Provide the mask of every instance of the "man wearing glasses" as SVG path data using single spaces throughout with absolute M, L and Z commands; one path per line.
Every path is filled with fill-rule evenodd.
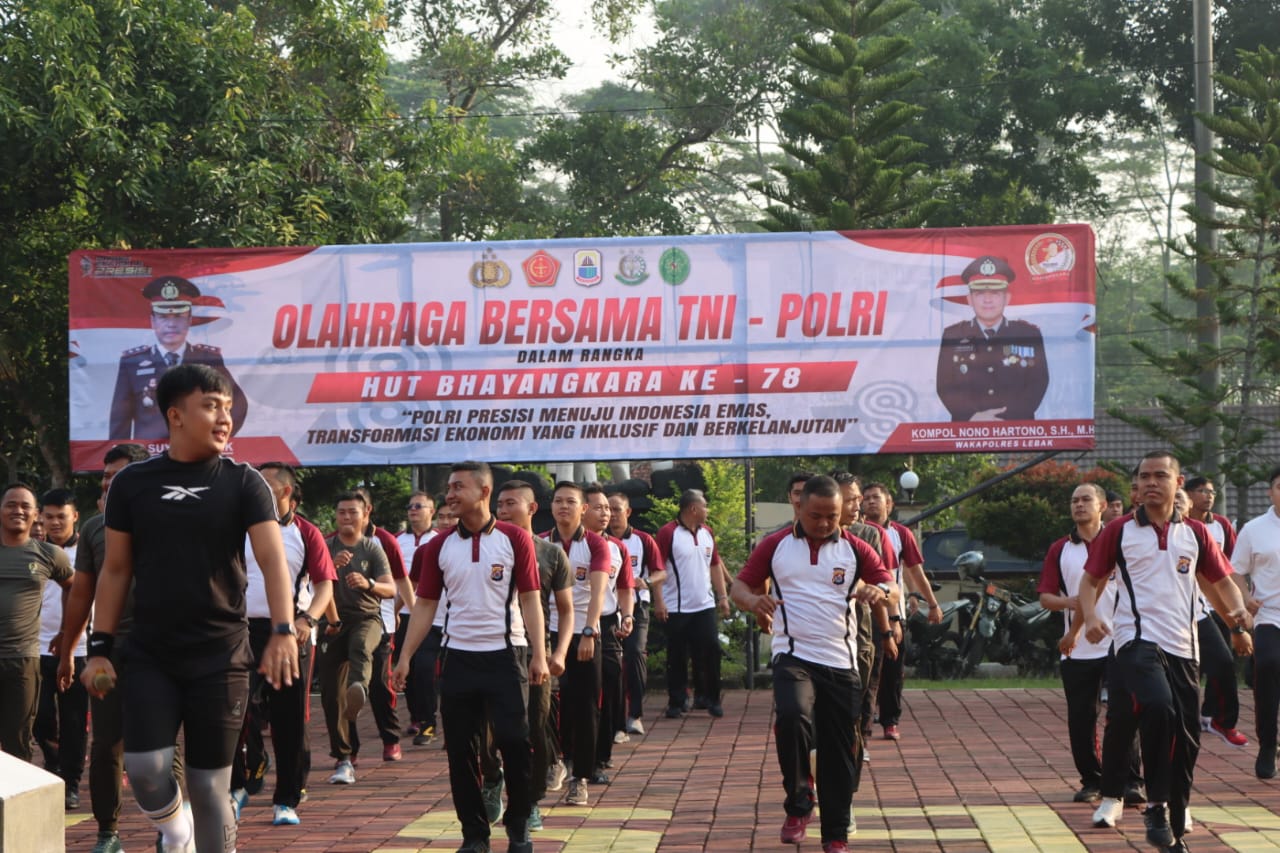
M 1201 595 L 1198 603 L 1197 628 L 1201 660 L 1201 672 L 1205 679 L 1200 721 L 1202 730 L 1216 734 L 1231 746 L 1244 747 L 1248 745 L 1248 738 L 1236 728 L 1239 712 L 1237 678 L 1226 627 Z M 1191 501 L 1188 517 L 1202 522 L 1228 558 L 1232 558 L 1237 534 L 1228 518 L 1213 512 L 1216 495 L 1214 483 L 1207 477 L 1189 478 L 1184 487 Z
M 405 692 L 411 722 L 407 734 L 412 735 L 414 745 L 427 745 L 435 738 L 437 700 L 435 682 L 435 666 L 441 644 L 444 607 L 438 608 L 439 624 L 433 626 L 427 638 L 412 659 Z M 406 508 L 409 527 L 396 538 L 405 565 L 412 566 L 415 551 L 440 534 L 433 526 L 436 507 L 435 501 L 427 492 L 416 491 L 411 494 Z M 411 604 L 398 597 L 399 609 L 392 659 L 393 666 L 398 663 L 411 611 Z M 416 585 L 417 578 L 410 578 L 411 583 Z

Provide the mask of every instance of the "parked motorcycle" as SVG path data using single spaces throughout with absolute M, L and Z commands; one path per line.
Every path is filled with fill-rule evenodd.
M 940 622 L 936 624 L 929 623 L 926 601 L 919 593 L 911 592 L 909 598 L 912 606 L 906 620 L 906 665 L 913 667 L 917 677 L 935 680 L 959 677 L 960 671 L 959 636 L 958 627 L 967 623 L 974 604 L 972 600 L 964 598 L 958 600 L 939 603 L 942 614 Z
M 1010 645 L 1019 674 L 1023 676 L 1043 676 L 1055 674 L 1060 658 L 1058 644 L 1063 628 L 1061 617 L 1040 606 L 1038 599 L 1029 599 L 1015 595 L 1015 600 L 1011 606 L 1008 632 Z
M 986 580 L 983 576 L 985 565 L 984 555 L 978 551 L 968 551 L 958 556 L 954 564 L 961 579 L 978 585 L 982 592 L 968 621 L 960 631 L 959 646 L 961 661 L 961 675 L 966 677 L 972 674 L 988 654 L 996 661 L 1007 662 L 1012 653 L 1007 634 L 1008 611 L 1012 596 L 1010 592 Z

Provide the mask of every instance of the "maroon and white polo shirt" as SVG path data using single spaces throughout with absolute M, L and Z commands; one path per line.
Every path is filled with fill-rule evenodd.
M 774 656 L 787 653 L 807 662 L 842 669 L 857 669 L 857 609 L 852 601 L 858 579 L 870 585 L 891 582 L 892 577 L 872 547 L 847 532 L 838 531 L 820 543 L 811 542 L 797 523 L 765 537 L 752 552 L 737 579 L 754 588 L 767 580 L 771 581 L 769 594 L 778 602 L 772 625 Z
M 1106 524 L 1092 545 L 1084 570 L 1095 577 L 1108 577 L 1115 570 L 1119 586 L 1112 639 L 1117 650 L 1136 639 L 1154 642 L 1167 653 L 1186 659 L 1198 659 L 1197 634 L 1195 627 L 1198 594 L 1197 573 L 1212 584 L 1229 575 L 1231 568 L 1219 547 L 1202 523 L 1176 514 L 1166 525 L 1149 523 L 1144 507 L 1139 507 L 1137 511 Z
M 295 610 L 304 610 L 310 607 L 313 599 L 313 584 L 326 580 L 337 581 L 337 573 L 322 533 L 314 524 L 295 514 L 289 524 L 281 526 L 286 561 L 292 586 Z M 270 618 L 271 614 L 261 568 L 252 549 L 250 539 L 246 535 L 245 548 L 247 583 L 245 597 L 247 618 Z
M 555 527 L 543 535 L 547 540 L 562 547 L 568 558 L 574 583 L 573 596 L 575 615 L 574 632 L 578 636 L 586 626 L 591 594 L 590 585 L 590 573 L 603 572 L 607 574 L 613 571 L 609 547 L 603 537 L 586 530 L 580 526 L 568 540 L 562 539 Z M 552 607 L 550 618 L 552 631 L 558 630 L 558 612 Z
M 618 538 L 624 544 L 629 555 L 633 577 L 647 582 L 654 573 L 665 571 L 661 553 L 654 538 L 648 534 L 628 526 Z M 636 589 L 636 602 L 650 602 L 651 595 L 648 589 Z
M 606 541 L 610 554 L 609 579 L 605 589 L 605 597 L 601 612 L 602 617 L 617 614 L 619 605 L 618 589 L 634 589 L 635 585 L 631 565 L 631 559 L 626 547 L 621 540 L 606 533 L 600 534 Z
M 1051 545 L 1044 562 L 1037 593 L 1067 596 L 1078 596 L 1081 582 L 1083 578 L 1091 543 L 1079 537 L 1078 533 L 1073 529 L 1071 534 L 1058 540 Z M 1100 643 L 1091 643 L 1081 632 L 1070 657 L 1077 660 L 1091 660 L 1108 657 L 1113 640 L 1107 636 Z M 1111 626 L 1117 598 L 1118 588 L 1115 573 L 1096 602 L 1096 612 L 1106 625 Z M 1064 610 L 1065 620 L 1064 635 L 1070 631 L 1074 614 L 1073 610 Z
M 413 571 L 419 575 L 418 595 L 437 602 L 447 592 L 448 600 L 443 642 L 443 647 L 464 651 L 484 652 L 529 645 L 518 593 L 539 592 L 541 587 L 532 538 L 525 529 L 491 518 L 482 530 L 472 533 L 460 522 L 447 533 L 433 539 L 414 553 Z
M 664 557 L 668 574 L 663 589 L 665 603 L 670 613 L 694 613 L 714 608 L 716 604 L 711 579 L 711 567 L 720 561 L 713 533 L 710 528 L 704 525 L 693 531 L 678 521 L 672 521 L 659 530 L 656 541 Z

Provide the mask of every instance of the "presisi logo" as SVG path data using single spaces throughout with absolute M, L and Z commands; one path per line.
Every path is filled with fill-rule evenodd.
M 162 500 L 180 502 L 188 498 L 195 500 L 200 500 L 200 493 L 209 489 L 211 487 L 188 487 L 168 485 L 163 487 L 170 490 L 162 496 Z

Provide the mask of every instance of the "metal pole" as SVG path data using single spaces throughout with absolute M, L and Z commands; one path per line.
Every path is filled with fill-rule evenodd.
M 1052 458 L 1062 451 L 1053 450 L 1043 453 L 1009 470 L 987 480 L 969 489 L 963 493 L 927 509 L 908 520 L 900 521 L 906 526 L 911 527 L 999 483 Z
M 745 687 L 749 690 L 754 689 L 755 677 L 759 659 L 759 642 L 757 625 L 753 614 L 743 614 L 747 625 L 745 659 Z M 754 462 L 752 458 L 746 458 L 744 467 L 745 489 L 745 517 L 744 534 L 746 538 L 747 551 L 749 554 L 754 541 L 755 528 L 754 519 Z
M 1214 395 L 1221 384 L 1221 371 L 1216 354 L 1220 346 L 1220 327 L 1213 291 L 1214 275 L 1204 256 L 1217 250 L 1216 230 L 1207 225 L 1216 216 L 1216 206 L 1210 194 L 1214 183 L 1214 170 L 1205 160 L 1213 150 L 1214 138 L 1209 128 L 1197 117 L 1195 121 L 1195 202 L 1200 218 L 1196 231 L 1197 252 L 1195 277 L 1197 294 L 1196 305 L 1200 345 L 1211 352 L 1199 377 L 1200 388 L 1207 395 Z M 1212 115 L 1214 111 L 1212 28 L 1212 0 L 1193 0 L 1193 22 L 1195 107 L 1198 114 Z M 1202 428 L 1203 455 L 1201 462 L 1202 473 L 1216 478 L 1222 467 L 1221 424 L 1217 417 L 1209 417 Z M 1217 507 L 1220 511 L 1224 505 L 1224 491 L 1218 492 Z

